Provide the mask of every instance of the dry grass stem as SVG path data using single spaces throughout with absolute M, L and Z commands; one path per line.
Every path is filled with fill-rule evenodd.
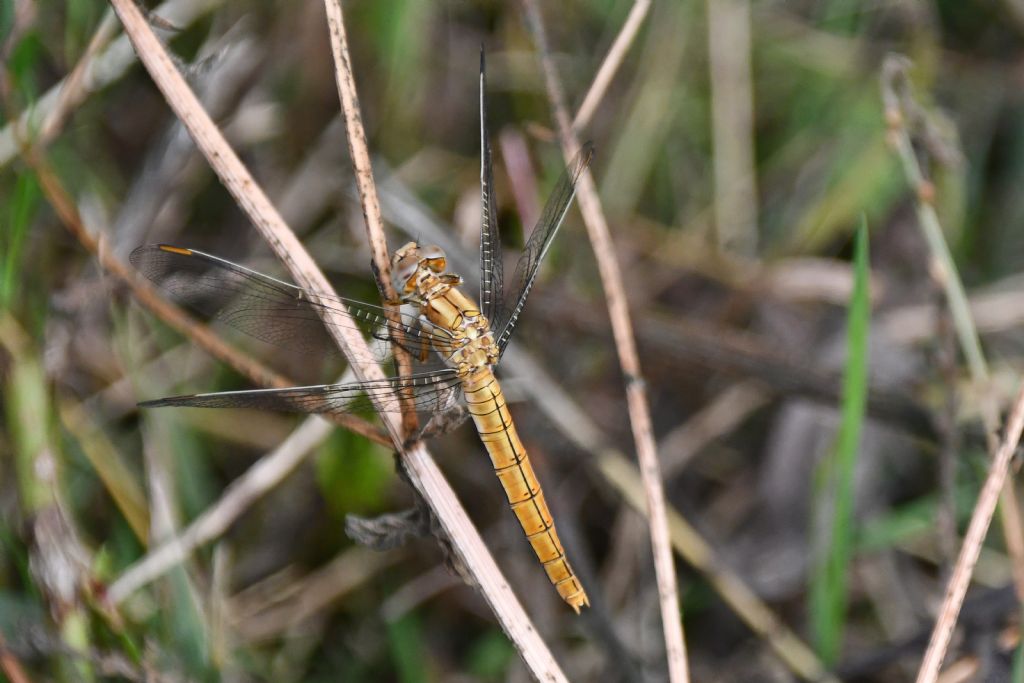
M 1024 308 L 1018 305 L 1024 293 L 1023 284 L 1014 278 L 1003 286 L 997 285 L 982 291 L 972 293 L 968 300 L 970 315 L 981 335 L 1006 331 L 1024 324 Z M 880 317 L 878 324 L 888 338 L 902 344 L 918 344 L 929 341 L 938 333 L 933 304 L 912 304 L 893 309 Z
M 707 0 L 709 60 L 712 108 L 715 228 L 718 245 L 723 250 L 749 255 L 756 253 L 758 242 L 758 208 L 754 154 L 754 121 L 751 64 L 750 11 L 749 0 Z
M 94 254 L 102 267 L 128 286 L 137 301 L 170 326 L 190 339 L 198 346 L 259 385 L 273 387 L 287 387 L 294 384 L 250 356 L 229 345 L 208 327 L 198 322 L 173 303 L 169 302 L 151 284 L 118 258 L 94 235 L 86 228 L 75 204 L 50 166 L 33 148 L 24 147 L 21 156 L 37 174 L 44 194 L 65 226 L 88 251 Z M 329 417 L 336 424 L 383 445 L 391 443 L 374 425 L 353 415 L 338 414 Z
M 827 670 L 812 649 L 797 636 L 743 581 L 738 575 L 725 567 L 712 548 L 682 516 L 673 509 L 667 513 L 672 543 L 695 569 L 702 572 L 718 593 L 736 614 L 756 633 L 760 635 L 787 666 L 801 678 L 818 683 L 839 683 L 838 679 Z M 607 451 L 601 454 L 599 466 L 603 474 L 616 488 L 629 504 L 639 511 L 646 512 L 645 487 L 633 466 L 621 455 Z
M 977 501 L 932 634 L 916 679 L 917 683 L 935 683 L 946 654 L 971 578 L 972 573 L 980 554 L 985 537 L 1007 478 L 1011 459 L 1019 444 L 1024 426 L 1024 386 L 1015 400 L 1006 425 L 1004 437 L 992 461 L 988 474 Z
M 332 430 L 332 424 L 319 417 L 310 416 L 273 451 L 262 458 L 231 484 L 214 504 L 202 513 L 183 531 L 175 537 L 163 542 L 121 573 L 108 590 L 109 599 L 116 605 L 138 589 L 161 576 L 185 560 L 199 547 L 221 536 L 252 504 L 277 485 L 301 463 L 309 453 L 325 440 Z
M 54 139 L 75 107 L 86 99 L 89 92 L 86 81 L 86 75 L 97 55 L 109 42 L 115 33 L 117 22 L 113 12 L 108 10 L 81 57 L 71 72 L 64 80 L 54 106 L 47 114 L 38 134 L 38 144 L 45 146 Z
M 936 276 L 946 295 L 962 349 L 973 377 L 982 383 L 988 380 L 988 367 L 984 357 L 963 286 L 945 238 L 933 202 L 925 200 L 924 187 L 932 185 L 924 176 L 911 140 L 908 124 L 918 113 L 910 96 L 907 78 L 908 61 L 902 57 L 890 55 L 883 64 L 881 81 L 883 103 L 889 128 L 889 142 L 897 153 L 908 181 L 917 198 L 915 205 L 920 228 L 936 265 Z
M 209 118 L 175 67 L 170 57 L 131 0 L 111 0 L 141 60 L 222 181 L 300 286 L 313 292 L 333 293 L 333 289 L 226 141 L 221 132 Z M 487 601 L 534 675 L 541 680 L 562 681 L 566 678 L 523 610 L 451 489 L 422 443 L 416 443 L 404 450 L 404 460 L 410 479 L 429 504 L 463 563 L 468 567 Z M 352 365 L 359 380 L 384 379 L 380 366 L 357 360 L 368 357 L 366 342 L 354 327 L 346 324 L 347 313 L 335 308 L 333 324 L 327 326 Z M 393 415 L 382 411 L 381 417 L 397 449 L 402 450 L 403 436 L 401 427 Z
M 131 45 L 126 37 L 117 38 L 102 50 L 92 51 L 93 43 L 99 42 L 95 36 L 86 53 L 76 66 L 74 71 L 48 90 L 35 104 L 33 108 L 23 113 L 0 131 L 0 168 L 19 154 L 19 140 L 31 138 L 35 129 L 47 130 L 51 136 L 60 130 L 60 121 L 66 120 L 67 114 L 88 96 L 120 78 L 134 61 Z M 178 26 L 188 26 L 197 18 L 221 5 L 223 0 L 169 0 L 151 11 Z M 102 27 L 97 31 L 96 36 L 102 36 Z
M 231 598 L 229 611 L 232 628 L 248 643 L 262 643 L 287 633 L 319 613 L 361 585 L 370 581 L 384 569 L 398 561 L 403 556 L 396 552 L 379 552 L 357 547 L 345 551 L 322 567 L 294 582 L 283 586 L 274 586 L 269 590 L 260 590 L 259 584 Z
M 709 581 L 725 602 L 754 632 L 758 634 L 790 669 L 805 680 L 832 683 L 836 682 L 812 649 L 797 636 L 726 564 L 692 526 L 674 509 L 668 507 L 667 516 L 671 545 L 692 567 L 708 576 Z M 633 507 L 645 517 L 649 514 L 639 472 L 620 451 L 606 447 L 611 440 L 592 419 L 540 366 L 530 355 L 513 344 L 506 352 L 503 367 L 525 380 L 534 401 L 567 439 L 581 449 L 592 454 L 604 479 Z
M 1000 451 L 997 443 L 998 407 L 994 393 L 989 390 L 990 375 L 964 289 L 944 236 L 933 202 L 934 187 L 922 171 L 910 135 L 910 125 L 922 123 L 923 113 L 913 99 L 908 76 L 909 60 L 892 54 L 882 64 L 881 89 L 890 143 L 897 153 L 916 198 L 915 206 L 919 224 L 935 264 L 933 271 L 944 292 L 954 326 L 974 383 L 982 392 L 981 411 L 989 452 L 995 454 L 983 494 L 994 479 L 1005 481 L 1006 472 L 998 473 Z M 944 601 L 917 680 L 933 682 L 945 655 L 970 576 L 980 550 L 968 546 L 973 541 L 980 546 L 995 508 L 995 500 L 985 515 L 979 538 L 971 539 L 970 533 L 983 510 L 983 498 L 979 496 L 968 532 L 949 583 Z M 1024 600 L 1024 535 L 1019 502 L 1014 487 L 1010 485 L 1002 490 L 1000 511 L 1004 538 L 1008 549 L 1018 598 Z M 958 593 L 957 581 L 963 581 L 963 591 Z
M 110 441 L 91 411 L 82 404 L 59 398 L 55 399 L 62 425 L 75 437 L 83 455 L 87 458 L 134 533 L 143 544 L 148 543 L 150 523 L 145 494 L 126 458 L 122 457 L 116 445 Z
M 729 385 L 712 399 L 704 407 L 662 438 L 659 445 L 659 451 L 662 455 L 664 475 L 670 481 L 680 474 L 694 456 L 710 442 L 734 430 L 753 413 L 769 403 L 770 393 L 764 385 L 754 380 L 746 380 Z
M 398 297 L 393 287 L 390 274 L 390 252 L 387 245 L 382 216 L 356 90 L 350 59 L 340 0 L 324 0 L 335 68 L 335 75 L 346 126 L 348 144 L 368 237 L 378 278 L 378 285 L 382 288 L 389 319 L 396 324 L 400 323 Z M 417 434 L 419 427 L 410 390 L 405 393 L 402 414 L 402 431 L 405 438 Z M 399 376 L 408 376 L 412 371 L 412 360 L 408 352 L 398 344 L 393 344 L 393 351 Z
M 648 14 L 651 4 L 650 0 L 636 0 L 603 62 L 592 82 L 591 86 L 577 112 L 572 124 L 577 133 L 587 126 L 600 103 L 603 99 L 611 82 L 621 65 L 626 53 L 632 45 L 641 25 Z
M 607 303 L 620 364 L 626 379 L 627 405 L 647 500 L 648 517 L 668 662 L 669 676 L 671 681 L 688 681 L 689 677 L 676 580 L 667 522 L 663 489 L 649 409 L 624 288 L 609 231 L 592 174 L 589 169 L 581 176 L 577 196 L 597 262 Z M 572 158 L 580 147 L 568 113 L 564 91 L 552 61 L 542 17 L 536 0 L 524 0 L 527 17 L 539 51 L 549 98 L 554 110 L 564 154 L 567 161 Z

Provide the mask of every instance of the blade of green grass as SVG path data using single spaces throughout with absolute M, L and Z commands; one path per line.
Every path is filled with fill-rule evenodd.
M 398 680 L 404 683 L 426 683 L 430 678 L 428 674 L 429 670 L 424 664 L 426 658 L 422 627 L 416 618 L 410 614 L 388 625 L 388 636 L 393 663 Z
M 480 636 L 473 644 L 467 656 L 465 668 L 478 680 L 485 681 L 498 681 L 503 680 L 504 675 L 507 671 L 509 662 L 515 655 L 515 650 L 499 630 L 495 629 L 487 632 Z
M 0 308 L 9 308 L 20 283 L 20 261 L 25 237 L 37 211 L 42 196 L 34 174 L 26 172 L 17 175 L 8 212 L 8 230 L 0 231 L 0 251 L 2 255 L 0 262 Z
M 821 463 L 816 474 L 815 508 L 817 519 L 825 519 L 825 512 L 831 510 L 830 531 L 824 547 L 817 557 L 811 578 L 810 610 L 811 626 L 819 654 L 826 663 L 834 663 L 839 656 L 847 604 L 848 584 L 847 572 L 852 553 L 854 536 L 853 529 L 854 475 L 859 441 L 866 407 L 870 305 L 869 298 L 868 237 L 866 220 L 862 219 L 855 238 L 854 265 L 855 280 L 847 318 L 847 359 L 844 371 L 841 404 L 841 422 L 833 453 Z

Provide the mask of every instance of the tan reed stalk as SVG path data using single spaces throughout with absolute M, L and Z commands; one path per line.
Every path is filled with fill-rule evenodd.
M 671 548 L 660 470 L 645 389 L 622 279 L 610 234 L 591 171 L 587 169 L 581 176 L 577 196 L 598 265 L 607 303 L 620 364 L 626 379 L 627 405 L 647 500 L 648 520 L 656 574 L 670 680 L 674 682 L 688 681 L 689 677 L 676 578 Z M 524 0 L 525 11 L 539 51 L 547 89 L 558 126 L 563 152 L 567 160 L 573 158 L 580 146 L 569 116 L 564 91 L 552 62 L 544 25 L 536 0 Z
M 132 0 L 111 0 L 142 62 L 213 168 L 257 229 L 286 266 L 298 284 L 311 291 L 331 294 L 333 290 L 297 238 L 291 231 L 201 106 Z M 516 599 L 493 559 L 424 445 L 418 442 L 405 446 L 402 427 L 393 415 L 383 412 L 381 417 L 396 449 L 401 452 L 411 481 L 431 507 L 457 554 L 470 573 L 534 676 L 541 680 L 562 681 L 566 679 L 546 645 Z M 380 366 L 359 360 L 368 357 L 365 339 L 351 326 L 345 324 L 347 312 L 335 309 L 333 324 L 328 326 L 339 346 L 349 359 L 360 380 L 384 379 Z M 340 6 L 334 16 L 341 18 Z

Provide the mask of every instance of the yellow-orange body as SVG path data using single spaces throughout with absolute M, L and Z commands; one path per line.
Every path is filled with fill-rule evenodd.
M 411 242 L 397 251 L 393 260 L 393 268 L 405 262 L 405 272 L 395 278 L 403 299 L 417 305 L 422 316 L 451 333 L 452 338 L 446 338 L 441 353 L 447 364 L 455 369 L 461 379 L 467 406 L 511 506 L 548 577 L 564 601 L 577 612 L 589 603 L 586 593 L 567 560 L 539 483 L 509 413 L 503 393 L 491 367 L 498 360 L 499 352 L 487 319 L 482 315 L 476 303 L 460 290 L 461 278 L 444 272 L 444 260 L 442 255 L 439 263 L 421 255 L 418 246 Z

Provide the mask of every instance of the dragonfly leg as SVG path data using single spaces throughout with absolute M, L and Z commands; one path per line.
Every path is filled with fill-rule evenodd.
M 361 545 L 380 551 L 392 549 L 404 545 L 410 538 L 422 538 L 430 534 L 431 526 L 429 517 L 424 515 L 422 510 L 417 507 L 393 513 L 387 513 L 371 518 L 350 514 L 345 516 L 345 532 L 348 537 Z
M 464 405 L 457 404 L 432 416 L 428 422 L 421 430 L 417 437 L 420 440 L 442 435 L 450 432 L 457 428 L 468 419 L 469 413 Z
M 399 512 L 387 513 L 374 517 L 363 517 L 349 513 L 345 518 L 345 531 L 347 536 L 359 544 L 379 551 L 391 549 L 403 545 L 411 538 L 423 538 L 432 534 L 436 525 L 430 508 L 420 496 L 416 493 L 414 507 Z M 412 488 L 412 486 L 399 455 L 395 453 L 395 465 L 399 477 Z

